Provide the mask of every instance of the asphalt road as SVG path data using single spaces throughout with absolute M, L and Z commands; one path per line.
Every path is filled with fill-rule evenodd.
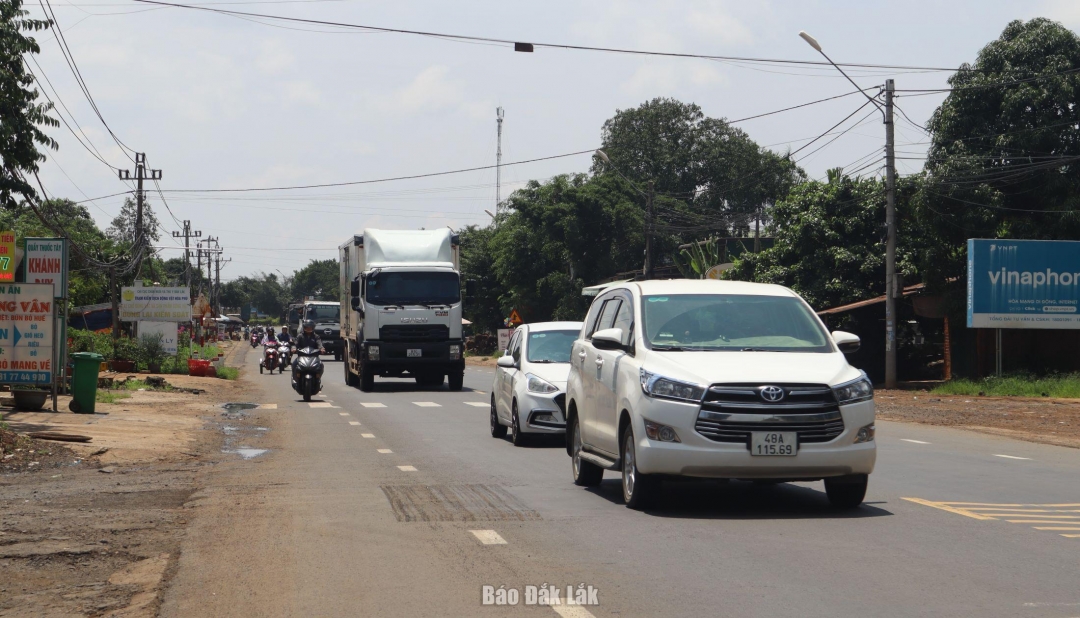
M 488 435 L 488 402 L 493 372 L 469 367 L 463 392 L 418 389 L 411 381 L 377 380 L 375 393 L 345 387 L 340 363 L 327 362 L 328 382 L 317 403 L 306 404 L 290 389 L 288 376 L 259 376 L 254 353 L 248 354 L 249 378 L 265 393 L 251 419 L 270 430 L 249 432 L 238 446 L 269 448 L 266 454 L 221 465 L 197 501 L 195 518 L 162 608 L 163 616 L 430 616 L 516 615 L 559 616 L 931 616 L 1080 617 L 1080 450 L 1034 444 L 959 430 L 887 422 L 878 424 L 879 458 L 864 507 L 848 514 L 831 511 L 820 483 L 762 486 L 744 482 L 667 483 L 661 507 L 640 513 L 622 507 L 618 477 L 610 472 L 600 489 L 582 489 L 572 485 L 569 460 L 558 440 L 521 448 Z M 525 586 L 549 584 L 563 589 L 581 584 L 594 587 L 598 606 L 525 606 Z M 522 590 L 517 606 L 484 607 L 483 586 Z

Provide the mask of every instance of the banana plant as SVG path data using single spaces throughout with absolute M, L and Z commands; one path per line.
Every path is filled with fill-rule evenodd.
M 681 249 L 679 253 L 672 255 L 673 261 L 680 272 L 685 278 L 694 279 L 704 279 L 707 272 L 710 268 L 719 264 L 721 259 L 718 243 L 712 240 L 692 243 L 688 248 Z

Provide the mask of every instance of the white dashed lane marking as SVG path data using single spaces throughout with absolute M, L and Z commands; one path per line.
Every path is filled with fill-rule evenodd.
M 268 403 L 266 404 L 259 404 L 258 408 L 261 409 L 277 409 L 278 405 L 275 403 Z
M 1010 459 L 1017 460 L 1030 460 L 1030 458 L 1014 456 L 1001 454 L 994 454 L 995 457 Z
M 360 422 L 356 421 L 350 421 L 349 424 L 353 426 L 360 426 L 361 424 Z
M 390 449 L 377 449 L 377 452 L 381 454 L 389 454 L 394 452 Z
M 440 407 L 442 405 L 434 402 L 426 401 L 422 401 L 418 402 L 411 402 L 415 405 L 419 407 Z
M 335 406 L 330 402 L 310 402 L 308 404 L 310 408 L 338 408 Z
M 398 469 L 404 472 L 413 472 L 418 471 L 416 470 L 418 469 L 413 466 L 409 465 L 405 465 L 401 466 L 397 466 Z
M 917 440 L 911 439 L 901 439 L 899 440 L 911 443 L 923 445 L 927 445 L 931 444 L 931 443 L 924 441 Z
M 490 404 L 487 402 L 473 402 L 469 401 L 471 402 L 463 402 L 467 405 L 475 407 L 483 407 L 487 408 Z
M 594 615 L 583 607 L 578 605 L 564 605 L 551 605 L 550 607 L 562 618 L 595 618 Z
M 347 412 L 342 412 L 338 414 L 341 416 L 347 416 L 351 415 Z
M 381 403 L 365 402 L 361 402 L 360 405 L 366 408 L 384 408 L 387 406 Z
M 471 533 L 485 545 L 504 545 L 508 543 L 494 530 L 470 530 Z
M 360 435 L 364 438 L 374 438 L 375 436 L 374 434 L 368 433 L 363 433 Z

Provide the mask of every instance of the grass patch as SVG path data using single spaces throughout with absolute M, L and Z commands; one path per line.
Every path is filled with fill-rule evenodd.
M 131 397 L 130 393 L 119 391 L 98 390 L 96 394 L 96 402 L 101 403 L 111 404 L 123 399 L 129 398 Z
M 232 367 L 222 367 L 217 369 L 217 377 L 222 378 L 228 380 L 236 380 L 239 376 L 239 372 L 238 368 Z
M 139 379 L 131 380 L 121 383 L 114 383 L 118 390 L 131 391 L 137 391 L 141 389 L 157 391 L 169 391 L 174 390 L 173 386 L 167 383 L 164 388 L 154 387 L 147 384 L 145 380 Z
M 941 395 L 972 396 L 1005 396 L 1071 398 L 1080 398 L 1080 374 L 1058 374 L 1039 377 L 1025 374 L 1015 374 L 999 377 L 990 377 L 979 380 L 957 379 L 945 383 L 933 389 L 931 393 Z

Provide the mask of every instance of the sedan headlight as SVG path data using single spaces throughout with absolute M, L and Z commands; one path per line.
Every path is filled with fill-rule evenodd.
M 855 380 L 833 387 L 834 394 L 839 404 L 843 405 L 863 401 L 869 400 L 873 398 L 873 386 L 865 374 Z
M 652 397 L 680 400 L 684 401 L 699 402 L 704 396 L 705 388 L 697 385 L 678 381 L 645 371 L 641 368 L 640 373 L 641 388 L 645 394 Z
M 558 392 L 559 389 L 555 386 L 539 377 L 532 374 L 527 374 L 527 390 L 534 393 L 547 394 Z

